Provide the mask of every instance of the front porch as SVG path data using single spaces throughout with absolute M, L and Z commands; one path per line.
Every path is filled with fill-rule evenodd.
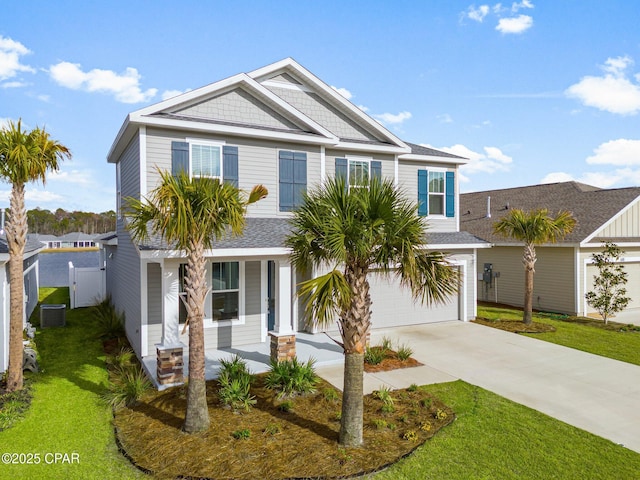
M 268 371 L 270 363 L 270 341 L 240 346 L 205 350 L 206 373 L 206 380 L 216 379 L 220 368 L 220 359 L 230 359 L 236 354 L 245 359 L 251 372 L 255 374 Z M 344 358 L 342 348 L 334 342 L 324 333 L 311 334 L 298 331 L 295 335 L 296 345 L 296 355 L 299 360 L 305 362 L 313 357 L 316 367 L 340 364 Z M 158 389 L 162 390 L 175 385 L 162 385 L 158 382 L 157 367 L 157 357 L 155 353 L 143 357 L 142 362 L 149 377 Z M 183 371 L 185 382 L 188 376 L 188 347 L 185 346 L 183 355 L 184 367 Z M 331 337 L 339 340 L 339 335 L 336 331 Z

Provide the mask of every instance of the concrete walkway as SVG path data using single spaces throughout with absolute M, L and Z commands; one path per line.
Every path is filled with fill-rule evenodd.
M 405 388 L 413 383 L 420 384 L 438 383 L 460 379 L 537 410 L 572 425 L 608 439 L 640 453 L 640 367 L 523 336 L 475 324 L 459 322 L 444 323 L 375 331 L 372 336 L 372 345 L 377 344 L 383 336 L 410 345 L 414 352 L 413 356 L 426 366 L 373 374 L 365 374 L 365 391 L 369 392 L 383 385 L 393 388 Z M 317 367 L 317 373 L 338 387 L 342 388 L 342 364 Z

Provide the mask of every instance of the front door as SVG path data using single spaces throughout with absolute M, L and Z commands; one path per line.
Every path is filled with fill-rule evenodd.
M 267 325 L 268 331 L 271 331 L 275 329 L 275 261 L 267 261 L 267 302 L 268 306 Z

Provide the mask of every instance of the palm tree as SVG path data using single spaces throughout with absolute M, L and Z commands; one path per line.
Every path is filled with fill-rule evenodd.
M 183 430 L 189 433 L 207 430 L 210 424 L 206 398 L 204 340 L 203 322 L 205 301 L 208 294 L 206 279 L 206 261 L 205 250 L 212 248 L 214 240 L 224 236 L 230 231 L 233 235 L 241 235 L 245 222 L 244 215 L 246 206 L 267 196 L 267 189 L 261 185 L 254 187 L 246 199 L 235 186 L 214 179 L 201 177 L 190 178 L 184 171 L 173 177 L 170 172 L 159 172 L 161 183 L 151 192 L 147 200 L 128 199 L 130 222 L 128 226 L 134 239 L 145 240 L 151 234 L 158 234 L 178 248 L 186 251 L 187 261 L 185 280 L 187 322 L 189 326 L 189 365 L 186 414 Z
M 572 231 L 577 222 L 569 211 L 560 211 L 555 217 L 551 217 L 547 209 L 539 209 L 528 212 L 518 209 L 512 209 L 510 213 L 494 224 L 494 232 L 505 237 L 509 237 L 524 242 L 523 264 L 525 271 L 525 287 L 523 323 L 529 325 L 532 321 L 532 311 L 535 264 L 537 260 L 535 246 L 546 243 L 554 243 L 563 238 Z
M 58 170 L 60 161 L 71 157 L 69 149 L 57 141 L 52 139 L 45 130 L 37 127 L 30 131 L 22 130 L 21 119 L 16 123 L 10 121 L 8 125 L 0 130 L 0 177 L 12 185 L 10 201 L 10 208 L 5 229 L 9 253 L 10 302 L 9 357 L 7 377 L 7 391 L 14 391 L 22 389 L 23 385 L 22 367 L 23 363 L 23 334 L 24 300 L 23 255 L 28 230 L 25 203 L 25 183 L 40 181 L 45 184 L 47 172 Z
M 362 444 L 363 414 L 363 378 L 364 356 L 370 325 L 372 303 L 369 292 L 370 287 L 368 277 L 373 267 L 382 275 L 399 277 L 401 285 L 411 289 L 415 299 L 424 302 L 443 302 L 458 289 L 459 276 L 441 253 L 426 251 L 424 222 L 417 214 L 417 206 L 411 202 L 389 181 L 374 180 L 367 186 L 347 189 L 343 178 L 329 180 L 306 196 L 302 206 L 294 212 L 292 221 L 293 231 L 285 242 L 292 250 L 292 264 L 302 272 L 330 270 L 324 274 L 301 283 L 299 294 L 306 300 L 305 313 L 308 323 L 316 323 L 322 327 L 330 326 L 337 316 L 345 356 L 343 398 L 339 444 L 350 447 Z

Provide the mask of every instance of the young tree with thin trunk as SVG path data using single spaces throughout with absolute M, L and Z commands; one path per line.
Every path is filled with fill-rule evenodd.
M 524 242 L 523 264 L 525 271 L 525 286 L 523 316 L 523 323 L 528 325 L 532 323 L 533 295 L 535 264 L 537 260 L 535 246 L 547 243 L 554 243 L 569 234 L 575 226 L 576 221 L 570 212 L 564 211 L 559 212 L 555 217 L 550 216 L 547 209 L 539 209 L 528 212 L 519 209 L 515 209 L 494 224 L 494 233 Z
M 206 278 L 206 250 L 211 249 L 215 241 L 227 234 L 240 235 L 244 229 L 246 207 L 267 196 L 267 189 L 261 185 L 255 186 L 246 198 L 238 188 L 230 184 L 221 182 L 217 179 L 202 177 L 191 177 L 182 171 L 177 177 L 168 172 L 159 171 L 161 182 L 144 200 L 128 199 L 128 227 L 134 240 L 144 241 L 151 234 L 157 234 L 177 248 L 186 252 L 187 260 L 185 279 L 187 322 L 189 326 L 189 364 L 186 414 L 183 429 L 187 434 L 207 430 L 210 423 L 206 398 L 204 329 L 203 324 L 205 302 L 209 293 Z
M 337 318 L 345 356 L 343 398 L 339 444 L 352 448 L 362 443 L 363 419 L 363 373 L 366 342 L 370 327 L 372 302 L 370 296 L 369 274 L 375 269 L 377 274 L 399 278 L 402 286 L 410 289 L 415 299 L 427 303 L 445 301 L 458 290 L 459 276 L 457 270 L 449 264 L 443 254 L 427 250 L 424 220 L 417 215 L 417 206 L 406 198 L 390 181 L 373 180 L 367 185 L 347 188 L 343 178 L 331 179 L 305 196 L 303 205 L 294 211 L 292 222 L 293 230 L 285 244 L 292 249 L 292 264 L 302 272 L 327 272 L 301 284 L 299 294 L 306 303 L 305 314 L 308 322 L 323 327 L 331 325 Z
M 40 181 L 45 185 L 46 173 L 57 171 L 62 160 L 72 157 L 68 148 L 52 138 L 45 130 L 37 127 L 29 131 L 23 130 L 20 119 L 17 123 L 11 122 L 0 130 L 0 178 L 11 184 L 10 209 L 8 213 L 5 229 L 9 254 L 10 301 L 9 360 L 7 375 L 7 391 L 15 391 L 23 388 L 23 333 L 24 299 L 23 257 L 28 228 L 25 201 L 25 184 Z
M 628 280 L 628 275 L 622 264 L 618 262 L 624 252 L 615 244 L 611 242 L 606 242 L 602 252 L 592 254 L 593 264 L 598 268 L 598 276 L 594 278 L 594 290 L 587 292 L 585 296 L 587 303 L 594 308 L 602 317 L 605 324 L 607 324 L 609 317 L 625 309 L 632 298 L 626 296 L 627 291 L 625 287 Z

